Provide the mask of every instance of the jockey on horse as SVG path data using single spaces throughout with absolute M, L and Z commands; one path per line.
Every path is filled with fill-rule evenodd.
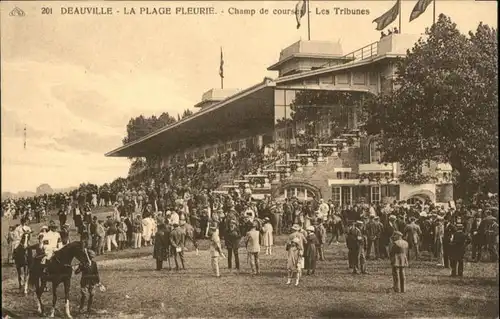
M 43 246 L 44 256 L 41 261 L 42 265 L 47 265 L 47 261 L 50 261 L 55 251 L 56 251 L 62 247 L 62 242 L 60 234 L 57 230 L 57 226 L 52 219 L 49 224 L 49 231 L 43 234 L 44 235 L 42 241 Z M 48 267 L 44 266 L 44 273 Z
M 27 219 L 25 218 L 21 218 L 21 224 L 13 231 L 12 236 L 13 257 L 16 269 L 18 275 L 19 289 L 24 289 L 24 294 L 27 294 L 28 286 L 27 280 L 28 278 L 28 268 L 29 260 L 28 249 L 30 238 L 32 232 L 30 227 L 26 225 Z M 23 282 L 22 276 L 24 276 L 24 280 Z
M 14 249 L 18 247 L 21 243 L 21 239 L 23 238 L 23 234 L 27 232 L 27 233 L 31 233 L 32 232 L 31 228 L 27 225 L 28 220 L 26 217 L 22 217 L 20 221 L 21 223 L 18 227 L 14 229 L 13 235 L 13 247 Z

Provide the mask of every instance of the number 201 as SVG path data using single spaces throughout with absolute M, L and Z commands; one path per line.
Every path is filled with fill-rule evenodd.
M 52 8 L 44 7 L 42 7 L 41 10 L 41 14 L 52 14 Z

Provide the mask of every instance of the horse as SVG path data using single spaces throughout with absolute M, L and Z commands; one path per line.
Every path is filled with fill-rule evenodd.
M 28 291 L 28 282 L 29 266 L 30 262 L 29 254 L 30 252 L 28 248 L 31 236 L 31 232 L 24 232 L 21 238 L 19 245 L 14 249 L 13 253 L 13 257 L 18 276 L 19 289 L 24 292 L 24 295 L 27 295 Z
M 55 252 L 51 259 L 47 261 L 47 274 L 44 274 L 43 267 L 41 264 L 41 260 L 39 257 L 32 265 L 30 271 L 29 284 L 35 287 L 35 292 L 37 300 L 38 313 L 43 316 L 43 309 L 41 297 L 44 291 L 43 286 L 41 283 L 44 279 L 48 282 L 52 282 L 53 301 L 50 316 L 48 317 L 54 317 L 57 298 L 57 288 L 61 282 L 64 284 L 65 298 L 65 313 L 68 318 L 72 318 L 70 313 L 69 298 L 71 279 L 73 269 L 71 263 L 75 257 L 85 267 L 89 267 L 91 263 L 90 259 L 88 256 L 84 243 L 80 241 L 76 241 L 68 244 Z

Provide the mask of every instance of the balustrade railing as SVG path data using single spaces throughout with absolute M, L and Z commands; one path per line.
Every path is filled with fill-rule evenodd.
M 348 59 L 350 60 L 346 63 L 350 63 L 370 58 L 376 55 L 377 55 L 378 41 L 376 41 L 361 48 L 347 54 L 342 57 L 344 59 Z M 336 65 L 338 65 L 337 62 L 329 62 L 322 66 L 323 67 L 328 67 Z

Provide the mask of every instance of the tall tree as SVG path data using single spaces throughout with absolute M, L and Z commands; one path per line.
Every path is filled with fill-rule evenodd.
M 168 112 L 163 112 L 158 118 L 154 115 L 150 117 L 145 117 L 143 114 L 135 118 L 131 118 L 127 126 L 127 136 L 122 140 L 123 144 L 126 144 L 134 141 L 156 130 L 161 128 L 172 124 L 176 122 L 176 120 L 174 117 L 170 116 Z
M 182 113 L 181 119 L 183 119 L 192 115 L 193 115 L 193 111 L 189 110 L 191 109 L 186 109 L 185 111 L 184 109 L 183 115 Z
M 422 175 L 422 166 L 431 162 L 446 162 L 452 165 L 456 178 L 455 191 L 456 197 L 469 198 L 477 191 L 487 175 L 498 168 L 498 67 L 497 30 L 480 23 L 475 33 L 469 33 L 469 37 L 461 33 L 451 19 L 441 14 L 436 24 L 426 31 L 427 39 L 420 39 L 406 57 L 398 61 L 394 89 L 389 94 L 383 94 L 368 101 L 364 105 L 366 120 L 365 128 L 368 134 L 380 136 L 380 148 L 383 162 L 400 162 L 404 171 L 401 179 L 410 183 L 423 183 L 431 177 Z M 496 179 L 498 184 L 498 175 L 494 174 Z
M 160 128 L 166 126 L 172 125 L 172 124 L 176 123 L 176 119 L 167 112 L 163 112 L 158 119 L 157 122 L 156 128 Z
M 131 163 L 128 174 L 128 176 L 133 176 L 138 174 L 147 168 L 147 163 L 145 158 L 135 158 Z

